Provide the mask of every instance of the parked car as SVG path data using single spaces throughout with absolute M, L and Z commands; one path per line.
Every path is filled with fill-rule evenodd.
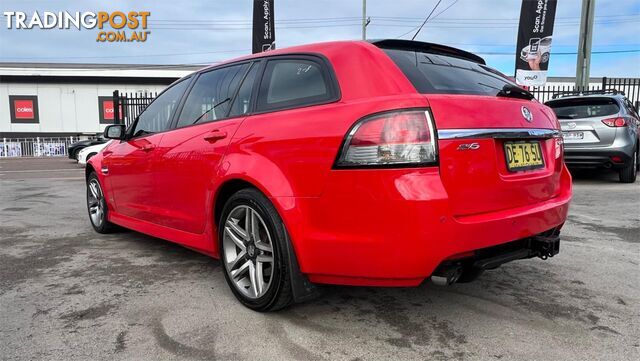
M 545 63 L 549 61 L 552 39 L 551 35 L 534 41 L 527 46 L 521 49 L 520 57 L 523 61 L 527 62 L 535 59 L 540 57 L 540 63 Z
M 88 160 L 92 157 L 96 155 L 103 149 L 107 146 L 109 142 L 99 144 L 86 147 L 81 150 L 78 154 L 78 162 L 80 166 L 85 167 Z
M 90 146 L 99 144 L 103 144 L 107 142 L 107 139 L 104 138 L 102 133 L 98 133 L 95 138 L 84 140 L 79 141 L 72 144 L 67 148 L 68 158 L 70 159 L 77 160 L 79 152 L 84 148 Z
M 110 232 L 115 224 L 169 240 L 219 259 L 233 294 L 246 306 L 259 311 L 275 310 L 316 295 L 318 284 L 382 286 L 416 286 L 428 278 L 441 285 L 472 280 L 483 271 L 517 259 L 552 256 L 559 251 L 559 232 L 565 221 L 571 196 L 571 178 L 563 162 L 561 133 L 555 114 L 474 54 L 446 46 L 402 40 L 384 40 L 372 42 L 348 41 L 307 45 L 252 55 L 200 70 L 173 83 L 148 106 L 127 130 L 123 125 L 108 125 L 104 136 L 116 140 L 89 160 L 86 170 L 88 212 L 93 229 L 101 233 Z
M 552 108 L 560 121 L 564 137 L 565 147 L 565 161 L 569 167 L 598 167 L 618 170 L 620 183 L 633 183 L 636 179 L 639 161 L 640 131 L 640 118 L 637 111 L 628 99 L 622 94 L 615 92 L 609 94 L 602 92 L 591 92 L 591 94 L 570 95 L 549 101 L 545 104 Z

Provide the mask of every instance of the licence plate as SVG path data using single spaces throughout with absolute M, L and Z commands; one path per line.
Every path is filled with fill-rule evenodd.
M 566 132 L 563 132 L 563 138 L 566 140 L 580 140 L 584 139 L 584 132 L 581 132 L 570 131 Z
M 544 162 L 542 154 L 540 142 L 538 141 L 523 141 L 519 142 L 505 142 L 504 145 L 506 160 L 508 170 L 513 172 L 540 168 L 544 167 Z

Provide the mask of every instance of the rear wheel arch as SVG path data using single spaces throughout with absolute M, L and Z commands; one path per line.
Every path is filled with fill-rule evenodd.
M 275 310 L 285 307 L 292 302 L 302 302 L 317 297 L 320 293 L 320 289 L 309 281 L 307 277 L 301 272 L 296 253 L 287 230 L 286 224 L 276 202 L 264 191 L 252 183 L 242 179 L 232 179 L 222 184 L 215 201 L 215 221 L 218 226 L 217 233 L 220 260 L 225 264 L 226 260 L 223 248 L 223 238 L 220 228 L 225 221 L 223 217 L 228 216 L 230 207 L 240 198 L 251 199 L 250 203 L 258 206 L 264 214 L 265 220 L 270 219 L 270 229 L 274 232 L 273 236 L 280 240 L 280 261 L 284 271 L 284 289 L 273 305 L 258 309 L 250 305 L 238 295 L 230 281 L 228 271 L 224 270 L 228 282 L 233 291 L 242 303 L 253 309 L 262 311 Z
M 243 179 L 238 178 L 235 178 L 224 181 L 226 182 L 222 183 L 216 193 L 214 200 L 214 213 L 213 213 L 215 225 L 219 224 L 223 209 L 226 203 L 231 196 L 237 192 L 243 189 L 249 188 L 253 188 L 259 190 L 263 193 L 259 188 L 252 183 Z

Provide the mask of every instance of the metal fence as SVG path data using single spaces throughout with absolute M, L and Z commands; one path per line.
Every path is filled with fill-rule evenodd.
M 38 137 L 34 138 L 0 138 L 0 157 L 39 157 L 62 156 L 66 156 L 69 145 L 80 140 L 80 137 L 57 137 L 51 138 Z
M 566 85 L 550 84 L 540 87 L 532 87 L 529 89 L 538 100 L 542 102 L 545 102 L 552 99 L 557 94 L 559 95 L 568 93 L 605 90 L 609 91 L 614 90 L 621 92 L 637 107 L 640 103 L 640 78 L 611 78 L 603 77 L 601 84 L 592 84 L 586 87 L 575 87 L 572 85 Z
M 114 115 L 115 123 L 124 124 L 128 127 L 136 118 L 153 100 L 159 93 L 127 93 L 121 94 L 117 90 L 113 92 Z

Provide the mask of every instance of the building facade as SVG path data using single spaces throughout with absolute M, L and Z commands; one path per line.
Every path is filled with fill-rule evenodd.
M 197 70 L 200 66 L 158 65 L 69 64 L 52 64 L 0 63 L 0 138 L 59 137 L 81 137 L 95 134 L 103 131 L 106 125 L 113 123 L 113 93 L 116 89 L 122 93 L 159 93 L 168 85 L 183 76 Z

